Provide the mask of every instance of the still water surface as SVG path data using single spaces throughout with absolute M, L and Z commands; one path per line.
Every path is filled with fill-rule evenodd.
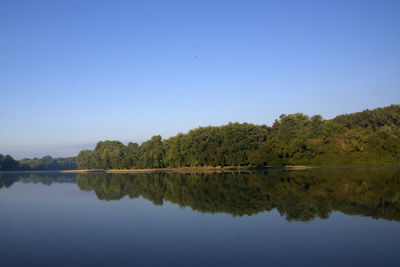
M 334 169 L 288 172 L 274 171 L 262 173 L 220 174 L 99 174 L 21 173 L 0 173 L 0 262 L 2 266 L 223 266 L 400 266 L 400 170 L 393 168 L 360 168 L 356 169 Z

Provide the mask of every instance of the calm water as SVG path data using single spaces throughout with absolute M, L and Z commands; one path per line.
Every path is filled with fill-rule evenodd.
M 158 174 L 82 174 L 34 173 L 0 173 L 0 228 L 2 232 L 0 240 L 0 266 L 206 266 L 328 266 L 400 266 L 400 170 L 391 168 L 316 170 L 311 171 L 196 175 Z

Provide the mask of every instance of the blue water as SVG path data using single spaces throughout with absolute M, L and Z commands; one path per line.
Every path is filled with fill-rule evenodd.
M 143 197 L 148 192 L 143 192 L 132 198 L 121 193 L 121 199 L 108 201 L 100 199 L 96 194 L 101 190 L 112 191 L 112 186 L 99 189 L 83 190 L 78 186 L 76 175 L 68 175 L 64 181 L 57 181 L 47 184 L 40 180 L 41 174 L 31 174 L 27 179 L 15 178 L 12 184 L 0 188 L 0 227 L 1 231 L 0 246 L 1 266 L 268 266 L 400 266 L 400 225 L 395 211 L 394 218 L 376 218 L 363 214 L 345 214 L 349 211 L 330 210 L 328 218 L 315 217 L 305 221 L 294 219 L 290 220 L 275 207 L 270 210 L 261 210 L 252 214 L 239 216 L 228 212 L 206 211 L 194 211 L 193 207 L 165 199 L 156 205 L 153 200 Z M 53 174 L 56 180 L 58 174 L 46 173 L 46 179 L 51 181 Z M 12 179 L 12 175 L 8 174 L 4 180 Z M 182 190 L 182 194 L 191 194 L 191 192 Z M 114 183 L 112 174 L 107 177 Z M 209 179 L 220 179 L 221 176 L 213 177 Z M 117 188 L 126 188 L 123 183 Z M 146 180 L 146 176 L 142 175 L 141 179 Z M 184 181 L 191 178 L 182 177 Z M 120 180 L 121 175 L 114 179 Z

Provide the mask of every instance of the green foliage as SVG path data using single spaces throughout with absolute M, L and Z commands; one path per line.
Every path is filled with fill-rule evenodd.
M 159 136 L 153 136 L 150 140 L 145 142 L 140 146 L 138 164 L 137 166 L 140 168 L 161 168 L 165 166 L 163 160 L 165 152 L 161 136 L 157 135 Z
M 53 158 L 50 156 L 46 156 L 40 159 L 36 158 L 32 159 L 23 159 L 19 161 L 14 160 L 10 155 L 2 156 L 4 155 L 0 154 L 0 171 L 27 171 L 31 170 L 35 171 L 40 170 L 64 170 L 69 169 L 69 170 L 77 168 L 76 161 L 76 157 L 62 158 Z
M 349 129 L 358 128 L 370 128 L 376 131 L 382 127 L 387 127 L 391 129 L 392 133 L 400 137 L 400 132 L 399 128 L 400 122 L 400 105 L 392 105 L 387 107 L 374 109 L 375 110 L 364 110 L 364 111 L 351 114 L 340 115 L 332 120 L 336 122 L 345 125 L 345 127 Z
M 84 150 L 79 153 L 76 160 L 79 169 L 122 169 L 145 168 L 159 168 L 164 167 L 163 161 L 165 152 L 161 137 L 162 136 L 155 136 L 150 140 L 145 142 L 140 146 L 135 143 L 130 143 L 126 146 L 118 141 L 107 141 L 99 142 L 94 150 Z
M 76 161 L 79 169 L 122 169 L 126 167 L 127 162 L 129 162 L 129 159 L 125 157 L 128 151 L 127 147 L 118 141 L 104 141 L 102 142 L 98 142 L 94 150 L 95 151 L 85 150 L 81 151 L 78 155 Z
M 179 134 L 166 140 L 165 143 L 167 153 L 166 160 L 166 165 L 171 167 L 194 166 L 242 166 L 252 164 L 249 160 L 249 153 L 256 151 L 261 143 L 265 142 L 269 129 L 265 126 L 258 126 L 246 123 L 241 124 L 237 123 L 231 123 L 227 125 L 219 127 L 202 127 L 192 130 L 187 134 Z M 252 159 L 256 159 L 252 155 Z
M 163 141 L 160 136 L 156 136 L 140 145 L 130 142 L 127 147 L 118 141 L 106 141 L 98 143 L 94 151 L 86 150 L 80 152 L 77 158 L 78 169 L 120 169 L 143 168 L 214 166 L 254 166 L 311 165 L 337 165 L 400 164 L 400 105 L 393 105 L 388 107 L 351 114 L 342 115 L 330 120 L 325 120 L 319 115 L 310 117 L 301 113 L 287 115 L 283 114 L 271 127 L 246 123 L 231 123 L 227 125 L 216 127 L 200 127 L 192 130 L 185 134 L 180 133 Z
M 18 170 L 69 170 L 76 169 L 77 167 L 76 162 L 76 158 L 74 157 L 62 158 L 53 158 L 50 156 L 46 156 L 40 159 L 38 158 L 30 159 L 23 159 L 18 162 Z

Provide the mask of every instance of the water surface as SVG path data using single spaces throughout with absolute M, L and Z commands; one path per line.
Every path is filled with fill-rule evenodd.
M 302 266 L 352 266 L 356 265 L 375 266 L 398 266 L 400 261 L 400 171 L 394 168 L 359 168 L 355 169 L 335 169 L 288 172 L 274 171 L 262 173 L 178 174 L 100 174 L 20 173 L 0 173 L 0 228 L 2 232 L 0 246 L 1 266 L 167 266 L 219 266 L 223 265 L 236 266 Z

